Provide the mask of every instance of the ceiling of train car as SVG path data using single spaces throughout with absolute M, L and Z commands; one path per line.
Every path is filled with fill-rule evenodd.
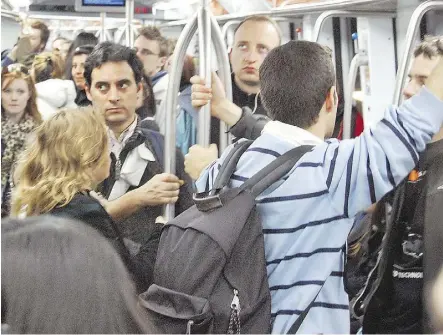
M 33 5 L 38 5 L 36 4 L 43 5 L 72 5 L 74 2 L 74 0 L 29 0 L 29 3 Z M 159 0 L 136 0 L 136 4 L 147 6 L 150 6 L 157 2 L 159 2 Z
M 26 0 L 26 2 L 28 2 L 32 5 L 73 5 L 74 0 Z M 169 2 L 172 0 L 136 0 L 136 5 L 145 6 L 151 6 L 155 4 L 155 3 L 164 2 Z M 381 8 L 387 8 L 391 9 L 396 6 L 397 2 L 397 0 L 386 0 L 386 2 L 382 5 L 383 7 Z M 314 2 L 328 2 L 328 0 L 317 0 Z M 236 0 L 234 1 L 238 1 L 240 0 Z M 190 2 L 192 1 L 187 0 Z M 182 1 L 185 2 L 186 4 L 186 1 Z M 371 7 L 370 5 L 367 6 Z M 15 2 L 15 0 L 14 1 L 11 2 Z M 379 4 L 376 5 L 379 6 Z
M 31 12 L 38 13 L 48 12 L 63 14 L 64 16 L 64 12 L 69 15 L 68 13 L 76 15 L 74 7 L 74 0 L 10 0 L 10 2 L 15 4 L 19 2 L 27 2 L 31 5 L 29 9 Z M 323 4 L 345 2 L 353 4 L 352 9 L 369 10 L 386 10 L 395 11 L 397 7 L 397 2 L 400 0 L 375 0 L 370 2 L 366 0 L 315 0 L 311 5 L 315 3 Z M 151 7 L 157 3 L 176 3 L 175 7 L 178 3 L 180 6 L 192 3 L 199 0 L 135 0 L 135 7 Z M 149 17 L 156 18 L 163 20 L 175 20 L 172 17 L 168 19 L 160 14 L 161 15 L 155 15 L 150 14 Z M 243 5 L 243 1 L 254 3 L 256 1 L 236 0 L 218 0 L 221 2 L 240 1 Z M 293 6 L 302 6 L 306 4 L 303 0 L 303 3 Z M 240 14 L 237 9 L 234 13 Z M 116 17 L 120 17 L 121 15 L 117 13 Z M 294 7 L 290 5 L 287 7 Z M 248 9 L 246 12 L 250 12 Z

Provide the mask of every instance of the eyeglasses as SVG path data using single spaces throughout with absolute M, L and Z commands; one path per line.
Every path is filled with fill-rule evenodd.
M 29 75 L 29 70 L 25 65 L 18 63 L 14 63 L 2 68 L 2 73 L 7 73 L 20 72 L 26 75 Z
M 159 54 L 157 54 L 148 49 L 146 49 L 142 48 L 141 50 L 140 48 L 140 53 L 144 56 L 155 55 L 155 56 L 159 56 Z M 133 48 L 133 50 L 137 53 L 139 50 L 138 48 Z

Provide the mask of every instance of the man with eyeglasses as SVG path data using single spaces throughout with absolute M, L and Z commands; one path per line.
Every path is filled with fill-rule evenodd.
M 152 81 L 157 110 L 156 116 L 156 120 L 160 128 L 160 130 L 164 135 L 165 127 L 164 102 L 167 90 L 169 77 L 167 71 L 164 70 L 169 54 L 169 46 L 167 41 L 156 27 L 150 26 L 141 28 L 139 35 L 136 39 L 134 45 L 135 50 L 144 67 L 145 80 L 148 80 L 148 77 Z

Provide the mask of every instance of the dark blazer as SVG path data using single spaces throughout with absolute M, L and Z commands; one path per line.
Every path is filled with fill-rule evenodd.
M 141 209 L 125 220 L 117 223 L 125 237 L 143 245 L 160 236 L 160 230 L 158 224 L 155 223 L 156 218 L 162 215 L 163 206 L 151 206 Z M 152 142 L 151 130 L 142 127 L 139 121 L 133 134 L 120 154 L 120 160 L 122 165 L 130 152 L 138 146 L 144 144 L 154 155 L 157 161 L 151 162 L 147 165 L 140 182 L 138 186 L 131 186 L 128 190 L 128 192 L 137 188 L 143 185 L 157 174 L 163 173 L 163 157 L 157 153 Z M 177 158 L 176 163 L 177 177 L 185 181 L 185 185 L 181 187 L 178 201 L 175 207 L 177 215 L 193 205 L 192 194 L 192 180 L 184 171 L 184 159 L 182 154 L 177 148 L 176 153 Z M 108 199 L 116 179 L 116 157 L 111 153 L 111 169 L 109 177 L 98 187 L 99 191 Z M 164 143 L 163 138 L 159 133 L 156 138 L 160 138 L 159 143 L 162 153 L 164 152 Z

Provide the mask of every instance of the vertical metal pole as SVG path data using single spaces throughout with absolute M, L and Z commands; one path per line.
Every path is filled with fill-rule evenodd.
M 350 72 L 346 86 L 345 92 L 348 94 L 345 98 L 345 102 L 343 120 L 343 139 L 351 139 L 351 130 L 352 108 L 352 100 L 353 102 L 352 94 L 354 90 L 356 78 L 357 76 L 357 72 L 360 66 L 368 64 L 368 57 L 360 54 L 357 54 L 353 59 L 350 66 Z
M 181 34 L 177 42 L 172 61 L 167 93 L 166 100 L 166 120 L 165 153 L 165 160 L 164 162 L 165 172 L 175 174 L 176 172 L 176 112 L 178 95 L 183 67 L 184 60 L 187 49 L 197 29 L 197 13 L 187 24 Z M 169 204 L 165 206 L 164 216 L 167 222 L 168 221 L 175 217 L 175 204 Z
M 130 40 L 131 30 L 130 25 L 131 27 L 130 13 L 131 3 L 130 5 L 131 0 L 127 0 L 126 2 L 125 13 L 125 17 L 126 21 L 125 24 L 126 42 L 126 46 L 130 46 Z
M 133 47 L 134 43 L 134 31 L 133 27 L 134 9 L 134 0 L 126 0 L 126 45 L 130 47 Z
M 349 31 L 348 22 L 346 18 L 340 18 L 340 23 L 341 41 L 340 46 L 341 44 L 342 66 L 343 90 L 343 97 L 350 97 L 349 92 L 347 92 L 347 85 L 344 83 L 347 83 L 348 79 L 350 63 L 350 57 L 353 53 L 351 50 L 351 45 L 349 42 Z
M 128 0 L 130 3 L 130 13 L 129 11 L 130 17 L 130 33 L 131 31 L 130 38 L 130 42 L 129 46 L 132 48 L 134 46 L 135 36 L 135 31 L 133 23 L 134 19 L 134 16 L 135 4 L 134 0 Z
M 105 12 L 101 12 L 100 15 L 100 24 L 101 22 L 100 29 L 100 41 L 102 42 L 106 41 L 106 37 L 105 26 L 106 13 Z
M 219 64 L 219 72 L 220 78 L 224 85 L 226 96 L 228 100 L 232 101 L 232 83 L 230 66 L 226 43 L 226 35 L 228 31 L 228 27 L 235 23 L 240 21 L 231 21 L 227 23 L 223 26 L 223 30 L 220 30 L 218 23 L 214 16 L 211 16 L 212 28 L 212 37 L 213 43 Z M 228 145 L 232 142 L 230 133 L 228 133 L 228 129 L 226 124 L 220 120 L 220 142 L 219 151 L 220 153 L 224 151 Z
M 206 84 L 207 87 L 211 87 L 211 19 L 207 4 L 207 0 L 201 0 L 201 7 L 198 12 L 199 45 L 200 59 L 200 65 L 199 72 L 201 77 L 205 78 Z M 209 103 L 200 110 L 198 117 L 198 121 L 197 140 L 198 144 L 204 147 L 208 147 L 210 143 L 210 119 L 211 113 L 210 111 L 211 107 Z

